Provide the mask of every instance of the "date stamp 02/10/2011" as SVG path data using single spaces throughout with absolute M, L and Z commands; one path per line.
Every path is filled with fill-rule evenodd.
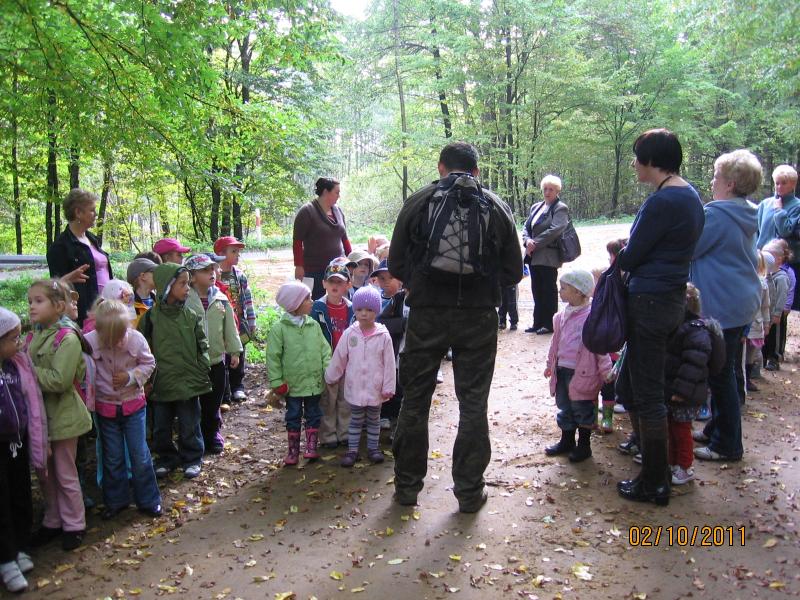
M 711 548 L 745 546 L 746 531 L 745 526 L 719 526 L 707 525 L 681 526 L 645 525 L 641 526 L 630 526 L 628 534 L 628 542 L 631 547 L 656 547 L 660 546 L 675 547 L 707 547 Z

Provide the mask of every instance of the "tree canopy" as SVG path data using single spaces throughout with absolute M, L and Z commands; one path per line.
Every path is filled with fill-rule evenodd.
M 407 194 L 434 177 L 437 152 L 447 140 L 468 140 L 480 148 L 482 176 L 522 216 L 538 194 L 538 182 L 546 172 L 561 175 L 572 211 L 583 218 L 633 212 L 642 195 L 628 167 L 632 140 L 644 129 L 662 125 L 676 131 L 684 144 L 684 175 L 706 192 L 714 158 L 724 151 L 746 146 L 759 155 L 765 167 L 765 195 L 772 166 L 800 159 L 798 5 L 776 1 L 643 0 L 373 0 L 363 21 L 342 17 L 325 0 L 135 1 L 5 0 L 0 8 L 0 220 L 0 252 L 41 252 L 63 226 L 58 206 L 69 188 L 81 186 L 101 196 L 99 230 L 114 249 L 142 249 L 166 233 L 199 243 L 225 233 L 247 238 L 254 226 L 254 209 L 259 208 L 268 229 L 285 229 L 298 205 L 311 197 L 311 182 L 319 175 L 335 175 L 343 180 L 343 204 L 353 227 L 388 228 Z

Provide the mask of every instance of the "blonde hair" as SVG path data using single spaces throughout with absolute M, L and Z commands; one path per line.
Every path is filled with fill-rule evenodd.
M 95 318 L 95 327 L 102 345 L 107 348 L 113 348 L 122 340 L 131 324 L 130 314 L 125 304 L 118 300 L 108 299 L 96 306 L 94 314 Z
M 794 255 L 787 241 L 781 238 L 775 238 L 767 243 L 762 250 L 769 252 L 775 256 L 781 258 L 782 264 L 790 263 L 794 257 Z
M 796 170 L 790 165 L 784 164 L 785 165 L 780 165 L 773 170 L 772 177 L 774 183 L 780 178 L 785 178 L 792 182 L 797 183 L 798 179 L 798 174 Z
M 761 165 L 757 158 L 749 151 L 745 149 L 740 149 L 732 152 L 720 155 L 715 161 L 714 165 L 715 171 L 719 171 L 720 176 L 733 183 L 733 193 L 738 197 L 747 197 L 757 190 L 761 183 L 763 174 Z
M 560 193 L 562 189 L 562 180 L 558 177 L 552 174 L 548 174 L 541 179 L 540 185 L 540 189 L 543 190 L 546 185 L 552 185 L 556 187 Z
M 762 277 L 766 275 L 767 266 L 763 251 L 757 251 L 757 273 Z
M 702 313 L 702 309 L 701 294 L 699 289 L 691 283 L 687 283 L 686 290 L 686 309 L 693 314 L 700 316 Z
M 68 221 L 73 221 L 77 217 L 76 212 L 77 210 L 98 202 L 99 198 L 96 194 L 87 191 L 80 188 L 72 188 L 62 203 L 63 211 L 65 216 Z

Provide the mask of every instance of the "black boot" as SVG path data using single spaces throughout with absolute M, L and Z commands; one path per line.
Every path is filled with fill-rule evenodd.
M 759 391 L 758 386 L 753 382 L 752 375 L 755 364 L 745 364 L 745 373 L 746 389 L 749 393 L 750 391 L 754 392 Z
M 561 430 L 561 438 L 559 442 L 545 448 L 545 454 L 548 456 L 555 456 L 570 453 L 575 447 L 575 430 Z
M 578 429 L 578 442 L 576 447 L 570 452 L 569 457 L 570 462 L 581 462 L 592 456 L 592 453 L 590 443 L 591 430 L 587 428 L 582 427 Z
M 655 421 L 640 420 L 640 442 L 642 450 L 642 470 L 639 477 L 618 483 L 618 493 L 626 499 L 644 502 L 653 502 L 658 505 L 663 506 L 668 505 L 671 491 L 671 478 L 668 463 L 667 419 L 663 418 Z

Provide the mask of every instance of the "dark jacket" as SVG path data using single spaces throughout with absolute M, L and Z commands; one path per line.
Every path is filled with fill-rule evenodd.
M 420 233 L 428 202 L 434 194 L 438 181 L 421 188 L 407 199 L 396 221 L 388 260 L 390 273 L 402 282 L 407 292 L 406 301 L 409 307 L 447 307 L 480 308 L 495 307 L 500 304 L 500 291 L 502 287 L 516 284 L 521 280 L 522 260 L 516 228 L 508 205 L 486 188 L 482 188 L 484 194 L 492 203 L 490 224 L 498 252 L 495 276 L 478 279 L 468 287 L 463 288 L 460 303 L 458 286 L 429 276 L 423 272 L 414 257 L 422 253 L 427 242 Z
M 634 221 L 627 246 L 618 257 L 619 268 L 630 273 L 629 286 L 630 293 L 659 294 L 683 289 L 689 277 L 689 266 L 698 240 L 702 232 L 705 219 L 702 204 L 696 191 L 690 187 L 667 187 L 653 193 L 645 200 Z
M 52 243 L 46 254 L 50 275 L 54 278 L 59 278 L 71 272 L 82 265 L 89 264 L 89 268 L 85 273 L 88 277 L 86 282 L 72 284 L 79 295 L 78 306 L 78 323 L 82 325 L 89 309 L 98 295 L 97 279 L 94 260 L 91 251 L 85 244 L 81 243 L 68 226 Z M 86 235 L 95 248 L 108 258 L 108 254 L 101 249 L 98 239 L 95 235 L 87 231 Z M 109 260 L 109 278 L 113 279 L 110 258 Z
M 140 319 L 137 328 L 146 338 L 157 363 L 154 379 L 155 400 L 162 402 L 185 401 L 212 391 L 209 377 L 210 365 L 208 351 L 208 342 L 201 317 L 183 304 L 167 304 L 164 297 L 168 287 L 172 285 L 181 267 L 170 262 L 157 266 L 154 274 L 157 296 L 155 305 Z
M 555 202 L 541 214 L 537 216 L 536 223 L 532 222 L 533 218 L 545 202 L 537 202 L 531 208 L 528 218 L 524 224 L 522 238 L 523 246 L 530 240 L 534 241 L 537 246 L 530 258 L 530 265 L 535 266 L 547 266 L 559 269 L 562 265 L 558 241 L 569 223 L 569 211 L 567 205 L 558 197 Z
M 377 322 L 384 324 L 389 332 L 392 340 L 395 357 L 396 359 L 399 354 L 401 343 L 405 334 L 408 317 L 405 308 L 405 301 L 406 293 L 404 289 L 393 296 L 377 318 Z
M 327 304 L 327 294 L 313 302 L 310 315 L 314 320 L 318 322 L 328 343 L 332 346 L 332 336 L 333 326 Z M 348 326 L 353 322 L 354 316 L 354 312 L 352 308 L 352 304 L 349 298 L 345 297 L 342 299 L 347 307 L 347 314 Z
M 697 316 L 687 312 L 683 322 L 668 343 L 665 365 L 665 398 L 667 403 L 680 407 L 698 407 L 706 403 L 708 391 L 709 364 L 712 354 L 712 334 L 708 329 L 706 323 Z M 674 395 L 684 398 L 684 402 L 672 402 L 670 398 Z

